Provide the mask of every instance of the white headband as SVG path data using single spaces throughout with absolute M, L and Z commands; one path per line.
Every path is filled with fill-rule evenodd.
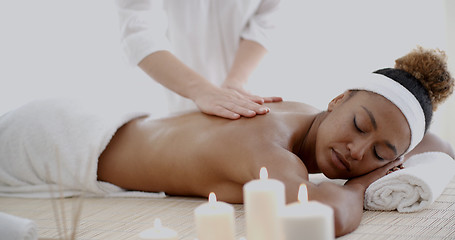
M 399 83 L 392 79 L 380 74 L 373 73 L 368 76 L 362 82 L 363 86 L 355 89 L 371 91 L 383 96 L 398 107 L 406 118 L 410 128 L 411 134 L 411 141 L 409 146 L 405 153 L 411 151 L 423 138 L 425 130 L 425 118 L 423 110 L 420 104 L 414 95 Z

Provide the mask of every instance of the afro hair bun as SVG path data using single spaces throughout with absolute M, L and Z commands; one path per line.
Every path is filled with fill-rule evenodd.
M 437 49 L 425 49 L 419 46 L 406 55 L 395 60 L 395 68 L 403 70 L 409 73 L 422 83 L 422 84 L 427 90 L 433 106 L 433 112 L 437 109 L 438 105 L 448 98 L 452 94 L 454 86 L 454 80 L 451 76 L 447 68 L 447 57 L 444 51 Z

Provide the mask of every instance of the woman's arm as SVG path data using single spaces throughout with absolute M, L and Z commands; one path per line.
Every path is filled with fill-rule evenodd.
M 385 176 L 388 170 L 400 164 L 402 161 L 394 161 L 365 175 L 349 180 L 345 185 L 341 185 L 331 182 L 325 182 L 318 184 L 311 183 L 308 179 L 308 172 L 303 162 L 294 154 L 285 149 L 278 146 L 269 146 L 257 152 L 254 159 L 250 158 L 246 161 L 241 160 L 239 164 L 228 163 L 234 166 L 236 171 L 227 172 L 225 181 L 218 181 L 215 187 L 211 186 L 206 192 L 206 196 L 213 189 L 217 189 L 216 193 L 220 200 L 230 202 L 234 196 L 241 201 L 241 187 L 248 182 L 259 177 L 259 171 L 261 167 L 266 167 L 270 178 L 281 180 L 285 184 L 286 198 L 286 202 L 291 203 L 297 201 L 299 186 L 304 182 L 307 186 L 309 200 L 315 200 L 325 204 L 333 208 L 334 212 L 335 226 L 335 232 L 336 236 L 341 236 L 351 232 L 359 226 L 362 217 L 364 196 L 365 191 L 369 185 L 381 177 Z M 225 171 L 230 168 L 221 168 L 217 168 Z M 217 177 L 223 174 L 216 174 Z M 238 160 L 242 158 L 233 158 Z M 226 183 L 227 185 L 219 184 Z
M 286 184 L 286 196 L 287 202 L 293 202 L 297 200 L 298 190 L 300 184 L 304 182 L 307 186 L 309 200 L 315 200 L 330 206 L 334 210 L 335 230 L 336 236 L 341 236 L 349 233 L 355 230 L 359 225 L 363 214 L 364 198 L 365 191 L 369 185 L 378 179 L 386 175 L 388 170 L 402 163 L 402 160 L 397 160 L 362 176 L 347 181 L 343 186 L 332 182 L 323 182 L 319 184 L 315 184 L 308 181 L 308 173 L 305 178 L 306 169 L 303 164 L 282 164 L 282 166 L 290 166 L 290 168 L 279 170 L 285 174 L 275 175 L 275 178 L 280 179 Z
M 454 151 L 451 145 L 432 133 L 427 133 L 424 137 L 422 141 L 418 144 L 416 148 L 406 155 L 404 160 L 397 160 L 386 165 L 367 174 L 350 180 L 343 186 L 338 185 L 328 182 L 322 183 L 315 187 L 314 186 L 311 192 L 309 190 L 310 199 L 318 200 L 329 205 L 334 209 L 335 217 L 335 221 L 336 235 L 339 236 L 346 234 L 355 230 L 360 223 L 363 211 L 364 194 L 369 185 L 378 179 L 386 175 L 388 171 L 394 167 L 399 165 L 411 156 L 420 153 L 431 151 L 436 151 L 448 153 L 453 159 L 454 155 Z
M 335 236 L 342 236 L 353 231 L 359 226 L 363 211 L 363 205 L 364 193 L 367 188 L 360 184 L 353 184 L 341 185 L 331 182 L 324 182 L 317 184 L 312 183 L 307 180 L 301 179 L 297 181 L 285 181 L 286 191 L 286 199 L 289 203 L 297 201 L 298 190 L 297 189 L 299 185 L 303 183 L 306 184 L 308 191 L 308 199 L 320 202 L 329 206 L 334 210 L 334 216 Z
M 378 179 L 386 175 L 388 170 L 402 163 L 401 159 L 392 162 L 365 175 L 347 181 L 344 185 L 340 185 L 329 182 L 324 182 L 315 186 L 310 183 L 311 188 L 309 188 L 309 199 L 319 201 L 328 205 L 334 209 L 335 229 L 336 236 L 342 236 L 355 230 L 359 225 L 363 214 L 364 198 L 365 192 L 369 185 Z
M 323 182 L 314 186 L 311 182 L 308 189 L 309 199 L 311 200 L 315 200 L 330 206 L 334 211 L 334 217 L 335 235 L 338 237 L 349 233 L 355 230 L 359 226 L 363 211 L 363 202 L 365 189 L 362 185 L 356 184 L 340 185 L 330 182 Z
M 297 202 L 299 187 L 302 183 L 306 184 L 308 191 L 308 196 L 309 200 L 314 200 L 330 206 L 334 211 L 335 236 L 341 236 L 351 232 L 359 226 L 363 211 L 363 205 L 364 193 L 369 184 L 380 177 L 385 175 L 387 170 L 380 171 L 376 170 L 367 176 L 344 185 L 340 185 L 332 182 L 324 182 L 317 184 L 310 182 L 308 178 L 308 172 L 306 166 L 297 156 L 286 150 L 282 149 L 274 149 L 277 151 L 270 151 L 268 155 L 262 156 L 268 160 L 259 161 L 269 170 L 269 177 L 280 180 L 285 183 L 286 199 L 287 203 Z M 276 160 L 281 158 L 281 162 Z

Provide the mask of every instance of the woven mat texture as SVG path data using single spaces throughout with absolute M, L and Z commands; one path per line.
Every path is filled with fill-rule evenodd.
M 168 197 L 163 199 L 129 198 L 82 198 L 82 209 L 76 233 L 76 239 L 122 240 L 133 239 L 139 239 L 138 234 L 142 231 L 152 227 L 155 218 L 161 218 L 163 225 L 178 231 L 181 240 L 194 240 L 196 236 L 193 211 L 198 206 L 206 201 L 205 199 L 195 198 Z M 455 239 L 455 177 L 435 202 L 425 210 L 414 213 L 399 213 L 395 211 L 365 211 L 360 226 L 352 233 L 337 239 L 345 240 L 368 239 L 400 240 L 409 239 Z M 70 198 L 62 200 L 7 198 L 0 198 L 0 211 L 33 220 L 37 223 L 40 239 L 59 239 L 59 231 L 56 222 L 55 207 L 64 205 L 63 218 L 67 221 L 58 221 L 66 223 L 65 228 L 69 234 L 73 228 L 72 223 L 81 199 L 75 198 Z M 237 237 L 245 236 L 245 225 L 243 205 L 234 205 L 236 218 L 236 225 Z

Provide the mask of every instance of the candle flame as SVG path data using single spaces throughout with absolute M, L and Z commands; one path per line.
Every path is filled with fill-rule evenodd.
M 216 196 L 214 192 L 211 192 L 209 195 L 208 201 L 210 202 L 208 203 L 213 203 L 217 202 L 217 200 Z
M 299 188 L 298 197 L 298 201 L 302 203 L 304 202 L 308 202 L 308 195 L 307 186 L 305 184 L 301 184 Z
M 266 168 L 264 167 L 263 166 L 260 170 L 260 179 L 268 179 L 268 172 Z
M 161 228 L 162 227 L 162 223 L 160 219 L 161 218 L 156 218 L 154 222 L 154 227 L 157 228 Z

